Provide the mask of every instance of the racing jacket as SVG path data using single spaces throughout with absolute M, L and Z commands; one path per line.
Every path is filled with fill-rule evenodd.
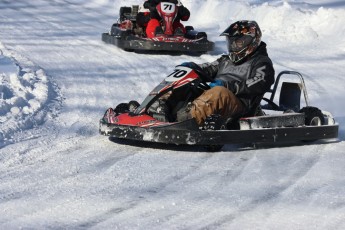
M 210 76 L 214 80 L 218 79 L 222 80 L 224 86 L 234 93 L 247 109 L 246 114 L 256 109 L 265 93 L 270 90 L 271 85 L 274 83 L 274 77 L 275 73 L 272 62 L 268 56 L 265 43 L 262 41 L 257 50 L 243 62 L 239 64 L 234 64 L 230 59 L 228 55 L 224 55 L 215 61 L 210 63 L 199 64 L 206 75 Z

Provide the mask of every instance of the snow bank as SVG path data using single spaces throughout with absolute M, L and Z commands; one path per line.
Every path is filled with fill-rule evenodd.
M 191 9 L 192 13 L 190 22 L 197 27 L 201 26 L 206 27 L 217 31 L 216 36 L 220 33 L 232 22 L 245 19 L 257 21 L 263 31 L 264 36 L 268 36 L 277 41 L 283 43 L 290 42 L 294 44 L 304 44 L 312 42 L 318 39 L 324 41 L 330 38 L 335 39 L 340 42 L 339 47 L 344 47 L 345 44 L 342 38 L 345 33 L 345 28 L 342 26 L 345 21 L 345 8 L 331 8 L 325 3 L 323 7 L 321 3 L 311 8 L 309 4 L 299 1 L 290 2 L 284 1 L 234 1 L 212 0 L 204 0 L 202 1 L 184 1 L 186 6 Z
M 0 122 L 1 127 L 0 132 L 0 147 L 4 145 L 6 142 L 15 140 L 14 136 L 17 131 L 30 128 L 41 123 L 44 119 L 45 111 L 48 109 L 46 107 L 50 91 L 49 81 L 45 73 L 42 69 L 34 70 L 27 68 L 21 67 L 19 63 L 12 57 L 3 53 L 8 53 L 0 42 Z

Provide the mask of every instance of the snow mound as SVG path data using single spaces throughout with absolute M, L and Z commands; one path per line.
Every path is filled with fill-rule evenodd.
M 0 148 L 10 142 L 14 142 L 16 138 L 15 135 L 19 131 L 35 127 L 44 121 L 48 110 L 47 105 L 52 88 L 50 83 L 45 73 L 42 69 L 34 70 L 26 67 L 22 67 L 13 57 L 5 55 L 2 50 L 4 50 L 0 43 L 0 124 Z

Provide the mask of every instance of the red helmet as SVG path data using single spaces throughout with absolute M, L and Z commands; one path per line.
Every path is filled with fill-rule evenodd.
M 226 36 L 227 43 L 229 54 L 230 59 L 233 63 L 237 63 L 242 60 L 250 54 L 254 52 L 261 42 L 262 33 L 258 25 L 255 21 L 241 20 L 243 21 L 238 21 L 230 25 L 220 36 Z

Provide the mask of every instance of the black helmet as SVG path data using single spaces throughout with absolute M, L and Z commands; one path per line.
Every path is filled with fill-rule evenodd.
M 256 50 L 256 48 L 260 45 L 262 33 L 258 25 L 255 21 L 241 20 L 243 21 L 238 21 L 230 25 L 220 36 L 226 36 L 227 43 L 229 54 L 230 59 L 234 64 L 240 61 Z

